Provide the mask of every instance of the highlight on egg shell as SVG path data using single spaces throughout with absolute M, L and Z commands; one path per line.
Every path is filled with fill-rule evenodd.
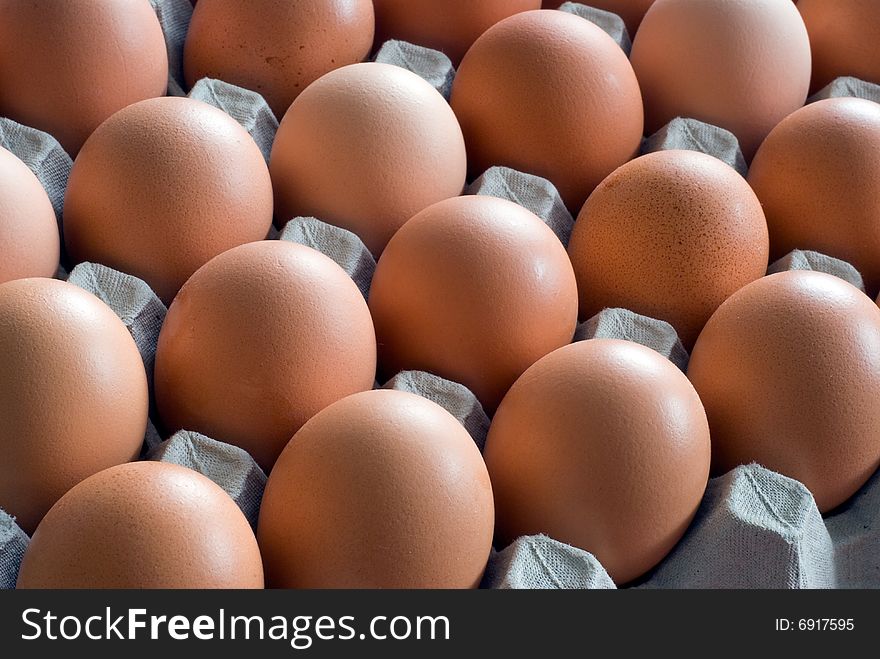
M 587 201 L 577 219 L 568 248 L 578 282 L 581 320 L 587 320 L 605 308 L 620 307 L 671 323 L 686 347 L 691 347 L 710 316 L 720 304 L 741 287 L 767 274 L 769 246 L 767 225 L 761 205 L 748 183 L 732 168 L 715 157 L 692 151 L 668 150 L 642 156 L 620 167 L 600 184 Z
M 27 166 L 12 153 L 0 146 L 0 255 L 0 284 L 11 280 L 33 277 L 53 277 L 58 269 L 60 254 L 60 242 L 59 229 L 53 207 L 41 183 Z
M 415 216 L 394 235 L 378 263 L 369 294 L 369 305 L 375 324 L 379 349 L 380 374 L 387 379 L 402 370 L 426 370 L 469 387 L 490 415 L 515 379 L 533 363 L 551 351 L 571 341 L 577 320 L 577 293 L 575 276 L 563 245 L 549 227 L 530 211 L 509 201 L 487 196 L 463 196 L 437 203 Z
M 649 348 L 631 342 L 611 339 L 591 339 L 560 348 L 537 362 L 521 376 L 506 395 L 493 419 L 484 453 L 495 496 L 498 546 L 502 548 L 520 536 L 541 533 L 594 554 L 618 586 L 630 583 L 658 564 L 673 548 L 690 525 L 706 489 L 710 462 L 710 437 L 706 414 L 696 392 L 678 367 Z
M 298 96 L 282 120 L 272 151 L 270 166 L 275 195 L 276 219 L 280 227 L 295 216 L 311 216 L 356 233 L 376 257 L 380 254 L 391 237 L 408 219 L 431 204 L 461 194 L 465 183 L 467 161 L 461 129 L 447 102 L 428 82 L 411 72 L 391 64 L 363 63 L 343 67 L 321 77 Z
M 161 26 L 149 0 L 78 0 L 71 2 L 32 2 L 25 0 L 1 0 L 0 5 L 0 110 L 0 115 L 52 134 L 71 155 L 75 156 L 89 135 L 114 113 L 135 102 L 165 95 L 168 84 L 168 56 Z
M 880 105 L 871 101 L 853 98 L 833 98 L 813 103 L 791 114 L 774 129 L 761 146 L 749 170 L 748 180 L 764 207 L 769 228 L 771 259 L 781 258 L 794 249 L 814 250 L 849 262 L 861 273 L 869 294 L 873 296 L 880 290 L 880 176 Z
M 258 523 L 258 536 L 270 588 L 473 588 L 479 585 L 491 550 L 494 516 L 491 483 L 478 448 L 462 425 L 439 405 L 419 396 L 402 391 L 376 390 L 348 396 L 318 413 L 299 430 L 282 453 L 268 480 Z
M 147 378 L 139 350 L 124 324 L 103 301 L 74 285 L 56 279 L 20 279 L 0 285 L 0 452 L 0 507 L 16 518 L 19 526 L 30 534 L 57 500 L 80 481 L 108 467 L 135 460 L 140 453 L 147 424 L 148 402 Z
M 146 461 L 110 467 L 83 481 L 69 491 L 53 506 L 35 532 L 24 556 L 17 584 L 18 589 L 258 589 L 263 587 L 262 561 L 253 531 L 236 503 L 215 483 L 195 471 L 174 464 Z
M 142 101 L 117 112 L 99 127 L 82 148 L 71 172 L 64 203 L 64 240 L 73 263 L 91 260 L 145 280 L 167 305 L 182 285 L 196 270 L 217 255 L 233 247 L 265 238 L 271 226 L 273 207 L 271 180 L 263 155 L 247 131 L 227 113 L 197 100 L 170 97 Z
M 504 165 L 548 179 L 556 186 L 570 211 L 576 212 L 600 180 L 638 153 L 643 131 L 643 108 L 638 83 L 626 54 L 601 28 L 578 16 L 554 10 L 538 10 L 515 14 L 491 27 L 474 43 L 463 60 L 453 83 L 451 103 L 465 136 L 470 176 L 475 177 L 493 165 Z
M 316 250 L 286 241 L 263 241 L 239 246 L 209 261 L 188 280 L 170 307 L 158 340 L 155 370 L 155 392 L 157 408 L 167 431 L 193 430 L 247 450 L 267 472 L 290 438 L 310 417 L 338 399 L 373 387 L 376 369 L 376 339 L 367 304 L 357 286 L 337 264 Z
M 719 307 L 702 332 L 694 348 L 687 373 L 704 403 L 712 435 L 712 470 L 719 475 L 739 465 L 755 462 L 801 482 L 812 492 L 820 512 L 827 513 L 850 498 L 880 466 L 880 408 L 877 404 L 877 393 L 880 389 L 880 311 L 872 299 L 842 279 L 820 272 L 792 271 L 770 275 L 744 287 Z
M 806 28 L 794 4 L 788 0 L 656 0 L 646 14 L 634 39 L 631 59 L 644 99 L 646 133 L 651 135 L 677 116 L 689 117 L 728 129 L 736 135 L 746 159 L 751 159 L 761 142 L 777 123 L 804 104 L 809 90 L 811 69 L 810 46 Z

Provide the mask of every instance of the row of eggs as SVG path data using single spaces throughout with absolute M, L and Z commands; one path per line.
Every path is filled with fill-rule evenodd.
M 735 131 L 749 157 L 774 123 L 803 103 L 811 79 L 814 92 L 842 74 L 880 82 L 876 53 L 880 24 L 877 5 L 869 0 L 803 0 L 797 6 L 785 0 L 736 1 L 718 0 L 591 0 L 590 5 L 621 14 L 634 38 L 633 64 L 645 97 L 649 132 L 678 115 L 693 116 Z M 363 0 L 316 0 L 304 3 L 264 0 L 244 4 L 231 0 L 218 0 L 195 7 L 181 65 L 188 85 L 208 75 L 260 92 L 280 118 L 306 86 L 328 71 L 363 60 L 386 39 L 397 38 L 444 51 L 457 67 L 469 49 L 489 28 L 517 14 L 560 6 L 557 0 Z M 0 29 L 0 113 L 54 134 L 73 155 L 93 130 L 112 113 L 137 100 L 164 95 L 169 61 L 160 26 L 147 0 L 130 2 L 90 0 L 60 5 L 3 0 L 4 23 Z M 579 58 L 577 38 L 563 22 L 534 25 L 520 17 L 481 45 L 464 69 L 485 66 L 493 48 L 501 66 L 528 72 L 529 51 L 520 44 L 518 56 L 497 39 L 499 34 L 515 32 L 530 40 L 538 30 L 551 37 L 541 55 L 555 57 L 559 77 L 568 77 L 566 59 Z M 551 101 L 561 93 L 544 95 L 560 78 L 535 76 L 536 98 Z M 562 119 L 570 120 L 576 108 L 558 108 Z M 568 100 L 578 106 L 583 100 L 577 88 Z M 594 50 L 590 59 L 608 59 Z M 599 96 L 592 111 L 607 100 Z
M 591 121 L 592 158 L 566 157 L 578 140 L 537 134 L 535 126 L 566 126 L 567 119 L 504 122 L 486 85 L 497 77 L 497 42 L 557 47 L 571 42 L 601 64 L 588 84 L 621 69 L 619 80 L 635 79 L 619 47 L 585 21 L 557 12 L 519 15 L 490 30 L 485 64 L 473 56 L 473 93 L 459 104 L 469 68 L 463 62 L 451 108 L 422 80 L 394 67 L 363 63 L 340 68 L 307 87 L 284 117 L 269 168 L 244 130 L 221 112 L 182 98 L 141 101 L 109 117 L 85 143 L 75 163 L 65 204 L 64 241 L 73 260 L 96 260 L 143 277 L 171 306 L 157 355 L 156 401 L 166 426 L 196 428 L 250 450 L 272 474 L 259 534 L 270 585 L 321 585 L 339 574 L 337 585 L 474 585 L 486 564 L 496 509 L 499 541 L 539 530 L 595 552 L 618 582 L 626 583 L 657 563 L 683 533 L 702 495 L 709 467 L 709 426 L 717 471 L 754 459 L 805 481 L 825 511 L 844 501 L 877 467 L 871 392 L 876 386 L 877 309 L 866 296 L 839 281 L 812 274 L 763 277 L 770 251 L 813 246 L 855 262 L 876 293 L 869 231 L 833 231 L 834 220 L 852 227 L 872 209 L 879 107 L 855 100 L 815 103 L 785 120 L 768 140 L 763 194 L 759 152 L 747 183 L 719 161 L 698 154 L 667 152 L 634 160 L 603 176 L 633 155 L 642 133 L 641 112 L 606 112 L 618 95 L 605 91 Z M 115 320 L 63 284 L 26 280 L 4 285 L 4 354 L 21 356 L 4 387 L 8 438 L 33 437 L 16 445 L 1 503 L 30 531 L 71 484 L 138 453 L 148 403 L 143 369 Z M 579 207 L 589 167 L 601 165 L 567 253 L 551 231 L 526 210 L 500 200 L 459 197 L 468 167 L 480 169 L 481 132 L 468 133 L 466 113 L 512 132 L 487 139 L 486 150 L 529 142 L 553 152 L 525 164 L 488 156 L 545 175 Z M 689 375 L 701 397 L 672 365 L 636 345 L 593 342 L 568 347 L 580 306 L 582 318 L 605 306 L 624 306 L 670 320 L 690 347 L 717 308 L 695 350 Z M 484 463 L 462 429 L 425 401 L 367 392 L 376 374 L 377 340 L 381 372 L 420 367 L 467 384 L 495 416 Z M 305 248 L 268 242 L 235 246 L 265 237 L 274 211 L 279 218 L 310 213 L 354 230 L 380 258 L 369 305 L 336 264 Z M 70 529 L 90 526 L 67 511 L 36 536 L 22 577 L 83 578 L 83 567 L 38 559 L 41 546 L 73 559 L 93 556 Z M 47 243 L 30 251 L 55 269 L 59 246 L 55 218 L 11 154 L 6 161 L 22 176 L 11 205 L 32 203 L 12 226 L 30 228 L 6 244 L 28 246 L 42 217 Z M 100 474 L 72 491 L 70 498 L 143 511 L 160 503 L 125 507 L 120 490 L 152 491 L 133 475 L 166 468 L 128 465 Z M 557 52 L 523 85 L 521 62 L 504 85 L 553 109 L 539 83 L 560 84 L 547 72 L 567 59 Z M 797 187 L 805 176 L 846 181 L 847 195 L 823 185 Z M 256 579 L 252 538 L 238 528 L 246 561 Z M 385 441 L 389 449 L 376 472 L 361 472 Z M 351 559 L 352 545 L 371 548 L 363 563 Z M 584 428 L 594 428 L 592 453 L 584 453 Z M 840 147 L 840 159 L 828 158 L 828 145 Z M 632 143 L 615 156 L 621 134 Z M 780 211 L 765 214 L 774 196 Z M 846 452 L 831 443 L 844 436 Z
M 62 281 L 29 278 L 0 285 L 0 347 L 6 368 L 0 386 L 4 462 L 0 474 L 0 505 L 34 534 L 22 564 L 19 587 L 260 587 L 265 582 L 274 587 L 472 587 L 479 584 L 494 541 L 500 549 L 521 536 L 542 533 L 594 553 L 617 584 L 630 584 L 659 563 L 685 534 L 702 500 L 709 475 L 755 461 L 805 483 L 825 514 L 845 502 L 872 476 L 880 462 L 878 391 L 880 384 L 880 310 L 863 292 L 839 278 L 816 272 L 795 271 L 766 276 L 742 288 L 721 305 L 699 336 L 686 373 L 649 348 L 625 340 L 595 339 L 565 345 L 540 358 L 523 373 L 504 396 L 492 420 L 483 455 L 460 422 L 441 406 L 415 394 L 369 388 L 340 396 L 305 421 L 270 464 L 256 535 L 231 498 L 201 474 L 165 463 L 137 462 L 149 406 L 146 378 L 138 350 L 122 322 L 96 297 Z M 356 354 L 349 343 L 306 351 L 291 347 L 284 323 L 321 325 L 322 313 L 340 299 L 319 298 L 347 288 L 353 301 L 362 299 L 346 275 L 326 257 L 302 245 L 268 241 L 240 246 L 211 261 L 184 286 L 161 330 L 155 391 L 168 391 L 161 368 L 169 345 L 184 344 L 177 357 L 196 371 L 181 374 L 171 408 L 186 406 L 231 430 L 218 436 L 257 452 L 274 448 L 258 435 L 278 398 L 287 402 L 275 409 L 299 415 L 310 401 L 362 371 L 374 343 Z M 294 290 L 303 273 L 322 284 L 292 312 L 287 302 L 265 314 L 265 299 L 251 306 L 245 295 L 266 295 L 259 285 L 240 286 L 256 266 L 262 278 L 283 277 Z M 182 328 L 174 306 L 208 304 L 209 313 Z M 338 372 L 316 374 L 309 367 L 330 362 Z M 232 440 L 238 422 L 251 434 Z M 170 403 L 157 396 L 163 414 Z
M 132 90 L 147 74 L 120 49 L 124 21 L 157 21 L 148 6 L 144 15 L 106 3 L 76 3 L 49 17 L 50 6 L 10 2 L 5 43 L 14 54 L 0 55 L 0 113 L 54 134 L 74 155 L 94 131 L 74 169 L 65 210 L 66 247 L 72 261 L 95 260 L 146 279 L 167 304 L 194 270 L 227 248 L 265 237 L 273 214 L 281 224 L 293 216 L 313 216 L 355 232 L 377 257 L 400 226 L 430 204 L 460 194 L 465 181 L 498 164 L 546 177 L 576 213 L 598 184 L 637 153 L 644 127 L 651 133 L 676 115 L 695 117 L 734 131 L 749 159 L 773 127 L 804 104 L 810 79 L 810 44 L 804 22 L 791 2 L 765 0 L 760 3 L 663 0 L 652 5 L 637 35 L 632 65 L 610 38 L 594 25 L 564 12 L 507 10 L 515 14 L 494 25 L 466 53 L 452 91 L 451 108 L 424 82 L 402 70 L 374 65 L 342 66 L 346 59 L 333 57 L 333 72 L 301 78 L 282 62 L 299 61 L 294 56 L 269 55 L 273 37 L 265 30 L 258 39 L 254 22 L 268 21 L 274 11 L 296 13 L 289 3 L 268 3 L 267 13 L 242 17 L 227 2 L 203 3 L 194 13 L 189 38 L 223 46 L 189 81 L 207 73 L 271 95 L 272 82 L 222 66 L 225 52 L 231 66 L 259 54 L 280 80 L 298 80 L 275 111 L 284 115 L 267 171 L 244 132 L 221 113 L 170 98 L 135 104 L 110 117 L 137 97 L 112 99 L 117 90 Z M 768 216 L 771 258 L 777 259 L 796 247 L 816 249 L 852 262 L 867 279 L 871 293 L 880 287 L 880 266 L 870 221 L 872 168 L 875 137 L 872 109 L 807 110 L 783 124 L 756 159 L 750 181 Z M 78 37 L 72 27 L 96 23 L 116 25 L 103 32 L 106 64 L 122 65 L 127 77 L 114 82 L 90 74 L 88 94 L 72 72 L 89 69 L 87 61 L 63 68 L 36 53 L 51 40 L 72 46 Z M 4 227 L 12 258 L 1 278 L 49 273 L 55 244 L 44 203 L 16 227 Z M 319 2 L 341 31 L 350 22 L 365 22 L 373 34 L 373 7 L 364 13 Z M 834 177 L 845 160 L 857 174 L 853 191 L 823 204 L 823 192 L 850 183 L 849 175 Z M 327 17 L 315 7 L 308 20 L 300 15 L 297 25 L 328 35 Z M 687 45 L 687 59 L 712 71 L 689 70 L 670 49 L 668 41 Z M 466 3 L 487 22 L 497 3 Z M 865 53 L 868 39 L 854 30 L 845 43 Z M 695 45 L 696 38 L 710 39 L 719 53 Z M 303 40 L 301 58 L 321 48 Z M 98 57 L 104 52 L 97 45 L 76 55 Z M 430 3 L 408 3 L 410 18 Z M 819 20 L 852 23 L 851 15 Z M 75 106 L 60 97 L 74 89 Z M 112 103 L 104 108 L 89 108 L 92 100 Z M 803 159 L 812 163 L 805 173 L 795 165 Z M 677 326 L 691 343 L 695 331 Z M 642 36 L 657 46 L 638 48 Z M 458 16 L 456 23 L 475 22 L 475 17 Z M 81 140 L 64 137 L 74 127 Z M 350 42 L 333 32 L 334 44 Z M 840 64 L 842 74 L 858 71 Z M 65 26 L 66 36 L 50 32 Z

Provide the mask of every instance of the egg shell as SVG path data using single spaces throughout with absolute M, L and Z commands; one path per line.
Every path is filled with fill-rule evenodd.
M 873 0 L 836 0 L 832 3 L 825 0 L 802 0 L 797 6 L 808 31 L 812 55 L 812 91 L 818 91 L 839 76 L 852 76 L 875 83 L 880 84 L 880 4 Z
M 542 10 L 519 13 L 494 25 L 476 41 L 463 60 L 453 84 L 451 104 L 462 126 L 468 151 L 470 174 L 474 178 L 493 165 L 502 165 L 547 178 L 554 183 L 570 210 L 579 209 L 591 191 L 603 178 L 637 153 L 643 133 L 643 108 L 637 80 L 624 52 L 602 29 L 579 17 L 560 11 Z
M 192 86 L 203 77 L 216 78 L 258 92 L 265 98 L 276 115 L 281 117 L 299 93 L 320 76 L 342 66 L 362 61 L 369 55 L 374 35 L 374 12 L 371 0 L 315 0 L 308 2 L 291 2 L 287 0 L 254 0 L 244 3 L 239 0 L 215 0 L 203 4 L 194 11 L 187 35 L 184 54 L 184 71 L 187 84 Z
M 646 14 L 633 43 L 631 58 L 644 97 L 646 133 L 651 135 L 677 116 L 690 117 L 728 129 L 736 135 L 747 160 L 751 159 L 761 142 L 777 123 L 804 104 L 809 88 L 811 70 L 810 47 L 806 29 L 795 6 L 787 0 L 656 0 Z
M 52 134 L 71 155 L 75 156 L 86 138 L 105 120 L 117 111 L 135 102 L 164 95 L 167 89 L 168 60 L 163 31 L 148 0 L 78 0 L 74 2 L 31 2 L 24 0 L 0 0 L 0 110 L 0 115 Z
M 267 472 L 288 441 L 305 421 L 331 403 L 350 394 L 373 388 L 376 364 L 375 334 L 366 303 L 357 286 L 337 264 L 314 249 L 284 241 L 262 241 L 235 248 L 213 259 L 192 276 L 172 303 L 159 337 L 155 369 L 155 395 L 160 416 L 168 430 L 190 429 L 246 449 Z
M 614 13 L 620 16 L 624 21 L 630 36 L 634 36 L 646 12 L 655 0 L 589 0 L 588 5 L 600 9 Z M 543 0 L 542 7 L 545 9 L 558 9 L 563 3 L 558 0 Z
M 377 35 L 376 42 L 377 49 L 388 39 L 399 39 L 444 52 L 456 66 L 476 39 L 494 24 L 510 16 L 523 11 L 540 9 L 541 0 L 452 0 L 373 0 L 376 10 Z
M 57 271 L 60 254 L 60 240 L 58 226 L 52 205 L 42 185 L 30 169 L 12 153 L 0 146 L 0 252 L 2 256 L 0 263 L 0 284 L 11 280 L 32 277 L 53 277 Z
M 836 98 L 816 102 L 790 115 L 772 131 L 756 155 L 747 178 L 764 207 L 770 234 L 771 259 L 780 258 L 794 249 L 809 249 L 848 261 L 861 272 L 869 294 L 875 295 L 880 287 L 880 130 L 880 104 L 865 100 L 850 98 Z
M 742 286 L 765 275 L 768 264 L 768 231 L 761 205 L 746 181 L 733 169 L 714 157 L 691 151 L 668 150 L 646 155 L 621 166 L 594 191 L 579 215 L 568 248 L 578 282 L 581 320 L 589 319 L 606 307 L 620 307 L 671 323 L 687 347 L 692 346 L 704 324 L 721 303 Z
M 191 274 L 213 257 L 233 247 L 265 238 L 272 223 L 273 206 L 271 181 L 264 158 L 255 142 L 239 123 L 220 110 L 199 101 L 183 98 L 163 98 L 143 101 L 118 112 L 95 131 L 77 157 L 70 176 L 64 204 L 64 236 L 68 251 L 74 262 L 93 261 L 144 279 L 167 305 Z
M 350 396 L 321 411 L 296 434 L 282 454 L 267 483 L 257 530 L 269 586 L 289 588 L 473 588 L 479 584 L 491 550 L 494 518 L 491 483 L 478 448 L 460 423 L 439 405 L 413 394 L 388 390 L 376 390 Z
M 24 556 L 17 585 L 20 589 L 46 588 L 77 589 L 148 589 L 263 588 L 263 575 L 260 553 L 252 530 L 236 503 L 215 483 L 195 471 L 174 464 L 157 462 L 137 462 L 107 469 L 85 480 L 72 489 L 54 505 L 36 531 Z
M 519 374 L 547 353 L 571 341 L 577 320 L 577 294 L 575 277 L 564 248 L 555 235 L 536 215 L 511 202 L 492 197 L 464 196 L 435 204 L 413 218 L 394 236 L 377 265 L 368 300 L 376 327 L 381 371 L 388 378 L 402 370 L 426 370 L 469 387 L 490 414 Z
M 17 518 L 19 526 L 31 534 L 45 513 L 70 488 L 98 471 L 137 458 L 142 445 L 147 422 L 148 400 L 146 373 L 137 347 L 122 321 L 100 299 L 73 285 L 54 279 L 21 279 L 0 285 L 0 422 L 0 508 Z
M 833 509 L 854 494 L 880 466 L 880 406 L 876 403 L 880 384 L 880 311 L 870 298 L 842 279 L 819 272 L 792 271 L 771 275 L 746 286 L 724 303 L 712 317 L 696 342 L 687 373 L 703 401 L 712 431 L 714 473 L 721 474 L 739 465 L 754 462 L 800 481 L 812 492 L 821 513 Z
M 428 82 L 401 67 L 377 63 L 361 63 L 338 69 L 317 80 L 295 100 L 282 121 L 272 150 L 270 166 L 275 192 L 276 216 L 280 225 L 297 216 L 313 216 L 356 233 L 377 256 L 397 229 L 411 217 L 433 203 L 462 193 L 468 164 L 461 129 L 447 102 Z
M 697 393 L 675 365 L 649 348 L 630 342 L 611 339 L 593 339 L 563 347 L 537 362 L 516 382 L 502 402 L 490 428 L 484 454 L 495 494 L 498 541 L 504 546 L 520 536 L 542 533 L 593 553 L 617 584 L 626 584 L 645 573 L 663 559 L 683 535 L 696 512 L 706 487 L 710 462 L 709 426 Z

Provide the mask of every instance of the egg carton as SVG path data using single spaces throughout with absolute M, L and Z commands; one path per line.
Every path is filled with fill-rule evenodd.
M 822 519 L 809 492 L 802 484 L 753 464 L 711 480 L 694 522 L 675 550 L 636 586 L 646 588 L 717 587 L 776 588 L 880 586 L 880 519 L 880 476 L 876 475 L 845 506 Z M 592 554 L 544 536 L 524 537 L 491 556 L 482 586 L 488 588 L 615 588 L 615 584 Z M 173 462 L 201 472 L 225 489 L 240 507 L 255 527 L 267 475 L 244 450 L 185 429 L 164 440 L 151 420 L 145 434 L 143 459 Z M 144 281 L 98 264 L 85 263 L 73 268 L 68 280 L 102 298 L 122 318 L 138 346 L 151 383 L 157 338 L 167 309 Z M 542 218 L 566 245 L 574 222 L 553 185 L 545 179 L 503 167 L 493 167 L 468 186 L 466 193 L 496 196 L 516 202 Z M 366 298 L 376 263 L 358 236 L 315 218 L 294 218 L 271 237 L 298 242 L 326 253 L 352 277 Z M 578 327 L 574 339 L 619 338 L 647 345 L 686 371 L 688 354 L 671 325 L 624 309 L 607 309 Z M 72 160 L 50 135 L 0 118 L 0 143 L 28 163 L 48 191 L 60 223 L 64 194 Z M 268 160 L 278 121 L 260 95 L 218 80 L 200 80 L 189 95 L 226 111 L 246 128 Z M 409 371 L 396 375 L 384 387 L 414 392 L 442 405 L 464 425 L 482 451 L 490 421 L 474 395 L 463 386 L 428 373 Z M 690 149 L 714 155 L 745 175 L 747 170 L 735 137 L 723 129 L 687 118 L 678 118 L 642 143 L 642 153 L 666 149 Z M 456 72 L 444 54 L 404 42 L 386 42 L 375 58 L 416 72 L 447 97 Z M 192 9 L 188 0 L 151 0 L 163 26 L 169 50 L 169 93 L 183 96 L 182 47 Z M 13 588 L 28 538 L 9 515 L 0 510 L 0 588 Z M 860 274 L 848 264 L 814 252 L 795 252 L 771 266 L 770 272 L 802 268 L 827 272 L 862 287 Z M 620 17 L 576 3 L 566 3 L 564 9 L 598 23 L 626 50 L 629 39 Z M 852 79 L 839 79 L 816 97 L 855 95 L 880 100 L 880 87 Z
M 880 85 L 849 76 L 843 76 L 834 80 L 828 85 L 809 98 L 807 102 L 813 102 L 826 99 L 840 97 L 855 97 L 880 103 Z
M 880 475 L 876 475 L 839 511 L 823 519 L 809 491 L 801 483 L 756 465 L 747 465 L 711 480 L 699 509 L 687 533 L 664 561 L 634 587 L 659 589 L 704 588 L 755 589 L 854 588 L 880 588 Z M 490 559 L 483 587 L 516 589 L 616 588 L 615 584 L 592 554 L 541 536 L 520 539 Z

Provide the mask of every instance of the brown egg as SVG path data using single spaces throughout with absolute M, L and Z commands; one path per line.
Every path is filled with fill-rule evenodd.
M 468 386 L 491 413 L 508 388 L 530 365 L 554 349 L 571 342 L 577 319 L 577 294 L 575 277 L 561 242 L 537 216 L 512 202 L 491 197 L 465 196 L 435 204 L 413 218 L 392 239 L 378 263 L 370 292 L 369 305 L 376 325 L 381 371 L 388 378 L 402 370 L 425 370 Z
M 388 39 L 399 39 L 443 51 L 457 65 L 475 40 L 489 28 L 501 20 L 517 13 L 541 8 L 541 0 L 439 0 L 373 0 L 376 9 L 377 49 Z
M 211 260 L 184 285 L 169 310 L 158 341 L 155 371 L 155 388 L 157 407 L 168 431 L 186 428 L 243 447 L 268 471 L 285 445 L 304 422 L 326 406 L 347 395 L 373 388 L 376 363 L 375 335 L 367 306 L 357 286 L 335 262 L 313 249 L 285 241 L 264 241 L 237 247 Z
M 490 553 L 494 519 L 492 489 L 485 465 L 473 440 L 457 420 L 437 404 L 408 392 L 376 390 L 350 396 L 326 408 L 303 426 L 286 447 L 268 481 L 260 514 L 258 534 L 269 586 L 283 588 L 473 588 L 479 584 Z
M 74 164 L 66 194 L 64 210 L 64 234 L 68 252 L 75 262 L 94 261 L 146 280 L 167 305 L 190 275 L 213 257 L 237 245 L 265 238 L 271 225 L 273 207 L 271 182 L 264 158 L 255 142 L 239 123 L 220 110 L 199 101 L 182 98 L 160 98 L 132 105 L 111 117 L 88 140 Z
M 594 191 L 578 217 L 568 249 L 577 277 L 580 301 L 580 317 L 585 321 L 606 307 L 620 307 L 669 322 L 675 327 L 686 346 L 692 346 L 704 324 L 723 301 L 744 285 L 765 275 L 768 264 L 768 231 L 761 205 L 744 179 L 735 170 L 716 158 L 698 152 L 669 150 L 653 153 L 636 159 L 619 168 Z
M 276 216 L 281 226 L 294 216 L 313 216 L 357 233 L 374 254 L 379 254 L 397 229 L 413 215 L 437 201 L 461 194 L 465 182 L 466 158 L 464 143 L 459 124 L 443 97 L 422 78 L 402 68 L 377 62 L 347 66 L 321 77 L 296 99 L 281 123 L 272 151 L 270 166 L 275 192 Z
M 503 165 L 547 178 L 555 184 L 569 209 L 578 209 L 595 186 L 609 173 L 635 155 L 641 142 L 643 123 L 642 106 L 637 81 L 624 52 L 604 31 L 586 20 L 564 12 L 541 10 L 517 14 L 495 25 L 480 37 L 465 57 L 453 85 L 451 104 L 462 126 L 468 150 L 470 174 L 475 177 L 492 165 Z
M 797 6 L 808 31 L 812 55 L 812 91 L 818 91 L 839 76 L 852 76 L 875 83 L 880 84 L 880 4 L 873 0 L 802 0 Z
M 814 250 L 848 261 L 861 272 L 870 295 L 875 295 L 880 287 L 880 130 L 880 105 L 866 100 L 850 98 L 835 98 L 814 103 L 790 115 L 773 130 L 756 155 L 748 179 L 764 207 L 770 234 L 771 257 L 776 260 L 796 248 Z
M 810 46 L 806 30 L 795 6 L 784 0 L 657 0 L 646 15 L 634 40 L 631 58 L 644 98 L 646 131 L 650 135 L 677 116 L 692 117 L 730 130 L 738 137 L 745 157 L 750 160 L 763 139 L 778 122 L 803 105 L 808 93 L 811 69 Z
M 820 512 L 827 512 L 847 500 L 880 467 L 880 406 L 876 403 L 880 382 L 880 309 L 858 289 L 837 277 L 817 272 L 793 271 L 771 275 L 744 287 L 720 307 L 707 324 L 694 349 L 687 372 L 706 408 L 713 439 L 713 472 L 721 474 L 741 464 L 754 462 L 802 482 L 813 493 Z
M 146 375 L 139 351 L 126 327 L 113 311 L 96 297 L 71 284 L 51 279 L 22 279 L 0 285 L 0 456 L 0 507 L 17 518 L 19 526 L 30 534 L 51 506 L 74 485 L 98 471 L 137 458 L 142 445 L 147 422 L 148 398 Z
M 516 382 L 500 406 L 490 429 L 484 454 L 494 488 L 498 539 L 506 545 L 520 536 L 542 533 L 595 554 L 615 582 L 623 585 L 642 575 L 662 560 L 687 530 L 706 488 L 710 462 L 709 428 L 701 402 L 685 376 L 669 361 L 649 348 L 631 342 L 598 338 L 566 346 L 541 359 Z
M 204 77 L 217 78 L 261 93 L 276 115 L 281 117 L 299 93 L 320 76 L 342 66 L 362 61 L 369 55 L 374 35 L 374 12 L 371 0 L 312 0 L 308 2 L 291 2 L 287 0 L 214 0 L 195 9 L 187 34 L 184 57 L 184 70 L 187 83 L 191 86 Z
M 23 559 L 17 585 L 19 589 L 150 589 L 263 588 L 263 574 L 260 554 L 253 532 L 238 506 L 218 485 L 195 471 L 174 464 L 155 462 L 137 462 L 107 469 L 85 480 L 72 489 L 54 505 L 36 531 Z
M 646 12 L 655 0 L 590 0 L 584 4 L 617 14 L 624 20 L 630 37 L 634 36 Z M 546 9 L 558 9 L 563 3 L 559 0 L 543 0 L 542 7 Z
M 27 166 L 12 153 L 0 146 L 0 255 L 0 284 L 11 280 L 32 277 L 53 277 L 58 269 L 60 251 L 60 242 L 58 226 L 52 205 L 41 183 Z
M 135 102 L 164 95 L 167 89 L 168 61 L 163 32 L 148 0 L 78 0 L 74 2 L 30 2 L 23 0 L 0 0 L 0 110 L 0 115 L 53 134 L 71 155 L 75 155 L 88 136 L 113 113 Z

